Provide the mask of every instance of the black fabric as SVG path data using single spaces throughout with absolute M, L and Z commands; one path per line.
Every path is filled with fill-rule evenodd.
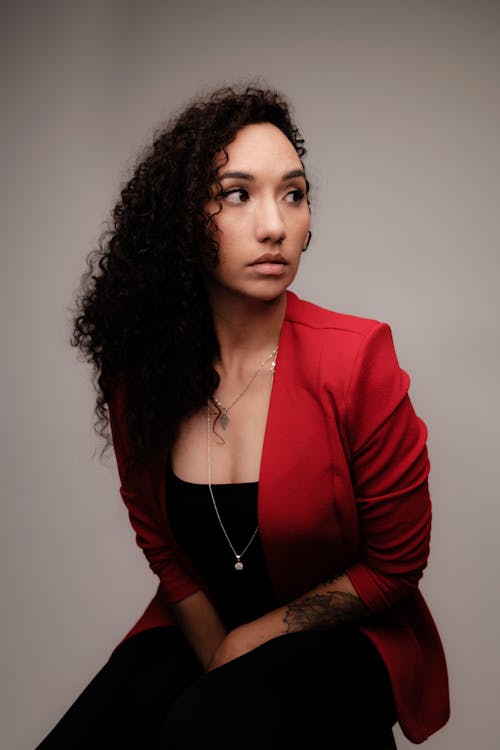
M 326 746 L 331 750 L 380 750 L 384 746 L 380 739 L 397 720 L 389 677 L 379 654 L 368 638 L 354 627 L 341 626 L 330 631 L 303 632 L 281 636 L 207 674 L 203 674 L 181 633 L 172 627 L 157 628 L 135 635 L 117 648 L 109 661 L 36 750 L 140 750 L 208 748 L 239 750 L 281 746 L 302 747 Z

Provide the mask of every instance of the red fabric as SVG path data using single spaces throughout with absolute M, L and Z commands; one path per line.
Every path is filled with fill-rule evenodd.
M 401 730 L 411 742 L 421 743 L 446 723 L 449 717 L 448 677 L 444 652 L 436 626 L 417 584 L 428 560 L 432 513 L 428 487 L 429 462 L 426 447 L 427 428 L 415 413 L 408 395 L 409 377 L 399 366 L 388 324 L 325 310 L 287 291 L 287 309 L 281 335 L 261 461 L 258 502 L 260 533 L 271 579 L 281 603 L 286 603 L 343 569 L 375 617 L 358 625 L 378 647 L 391 676 Z M 123 396 L 117 388 L 108 406 L 123 499 L 128 507 L 131 523 L 153 571 L 159 576 L 159 590 L 144 614 L 128 635 L 159 624 L 174 623 L 167 606 L 203 587 L 202 580 L 171 537 L 165 512 L 164 485 L 166 450 L 159 448 L 144 471 L 132 473 L 127 470 L 127 438 L 123 414 Z

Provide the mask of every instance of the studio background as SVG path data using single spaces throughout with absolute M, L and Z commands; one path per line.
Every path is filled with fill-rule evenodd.
M 33 750 L 94 675 L 156 591 L 156 580 L 136 544 L 121 498 L 113 453 L 102 463 L 97 456 L 102 445 L 93 430 L 94 395 L 88 367 L 69 345 L 71 307 L 88 252 L 93 249 L 138 153 L 165 119 L 198 93 L 235 81 L 258 80 L 284 91 L 309 148 L 306 164 L 312 184 L 312 241 L 292 290 L 312 301 L 340 311 L 385 320 L 391 325 L 401 365 L 410 373 L 412 403 L 428 427 L 434 517 L 430 560 L 421 585 L 443 639 L 449 667 L 452 712 L 449 723 L 424 744 L 431 750 L 499 750 L 500 738 L 498 719 L 500 610 L 498 596 L 499 474 L 499 324 L 500 8 L 498 2 L 440 0 L 361 2 L 182 2 L 125 0 L 47 1 L 1 4 L 0 42 L 2 94 L 1 183 L 1 492 L 0 745 L 3 750 Z M 398 750 L 414 747 L 395 729 Z

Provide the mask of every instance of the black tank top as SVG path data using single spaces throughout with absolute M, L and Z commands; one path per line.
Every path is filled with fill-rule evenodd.
M 268 574 L 259 533 L 255 537 L 242 557 L 243 569 L 238 571 L 234 566 L 236 560 L 218 521 L 207 484 L 196 484 L 183 481 L 174 474 L 170 460 L 168 460 L 166 474 L 166 508 L 171 530 L 177 542 L 203 574 L 214 596 L 219 613 L 228 630 L 258 617 L 278 606 Z M 243 550 L 248 543 L 257 525 L 257 502 L 258 482 L 229 484 L 213 484 L 212 489 L 220 516 L 231 542 L 238 554 Z

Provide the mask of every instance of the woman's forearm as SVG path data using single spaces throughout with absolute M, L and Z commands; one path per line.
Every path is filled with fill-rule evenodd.
M 288 604 L 273 610 L 259 618 L 243 625 L 230 632 L 218 647 L 210 664 L 211 669 L 221 665 L 243 654 L 276 637 L 295 632 L 327 629 L 341 623 L 360 621 L 369 615 L 369 610 L 360 598 L 344 572 L 317 586 Z
M 203 668 L 207 669 L 213 655 L 226 636 L 226 630 L 215 608 L 206 595 L 202 591 L 198 591 L 171 606 L 179 626 L 196 654 Z
M 357 593 L 346 574 L 340 574 L 319 585 L 312 590 L 282 608 L 283 614 L 284 633 L 288 633 L 308 630 L 327 629 L 337 624 L 361 620 L 370 612 Z

